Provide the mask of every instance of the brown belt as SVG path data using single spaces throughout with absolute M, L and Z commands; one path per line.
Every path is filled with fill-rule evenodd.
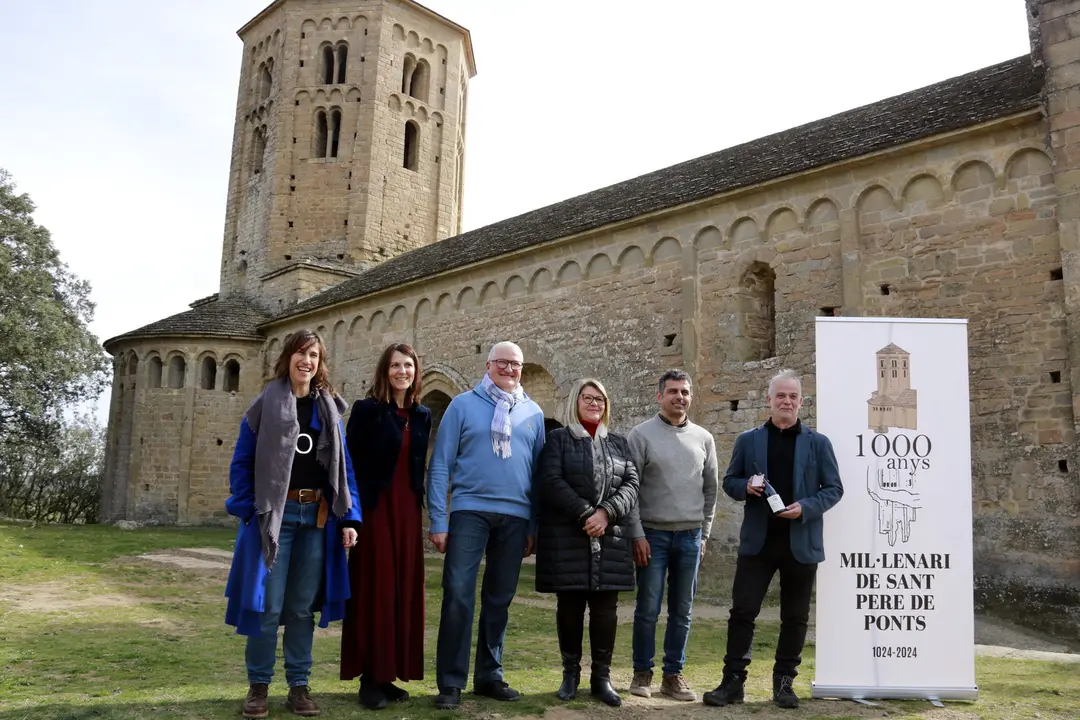
M 328 504 L 325 499 L 321 490 L 317 489 L 301 489 L 297 490 L 289 490 L 286 498 L 303 504 L 309 504 L 315 502 L 320 502 L 317 523 L 317 527 L 321 528 L 325 527 L 328 514 Z

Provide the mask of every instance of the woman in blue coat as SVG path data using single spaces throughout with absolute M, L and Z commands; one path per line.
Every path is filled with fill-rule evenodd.
M 247 637 L 246 662 L 250 687 L 243 706 L 243 717 L 268 717 L 268 686 L 274 673 L 278 625 L 284 626 L 283 641 L 285 675 L 289 689 L 285 707 L 300 716 L 314 716 L 320 712 L 309 693 L 308 678 L 311 666 L 316 603 L 320 603 L 320 628 L 342 618 L 350 589 L 345 549 L 354 546 L 362 514 L 341 418 L 348 406 L 331 388 L 322 339 L 311 330 L 300 330 L 288 336 L 274 367 L 274 377 L 245 413 L 230 469 L 230 496 L 226 502 L 227 511 L 241 520 L 226 592 L 226 622 Z

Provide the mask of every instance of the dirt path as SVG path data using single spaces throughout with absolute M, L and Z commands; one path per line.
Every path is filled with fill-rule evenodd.
M 1078 649 L 1053 638 L 1049 638 L 1029 629 L 987 616 L 977 615 L 975 619 L 975 649 L 977 655 L 1018 659 L 1048 660 L 1058 662 L 1080 663 L 1080 653 L 1073 652 Z M 203 573 L 227 573 L 232 552 L 211 548 L 181 548 L 169 551 L 151 553 L 137 556 L 142 560 Z M 698 601 L 694 605 L 693 616 L 698 619 L 714 621 L 725 621 L 729 611 L 725 604 L 715 604 Z M 526 606 L 555 610 L 556 606 L 554 598 L 529 596 L 518 596 L 514 602 Z M 634 609 L 631 603 L 623 602 L 619 608 L 619 622 L 624 625 L 632 622 Z M 779 622 L 779 607 L 762 608 L 760 620 Z M 814 611 L 812 606 L 808 640 L 813 641 L 815 636 Z M 844 713 L 850 716 L 856 708 L 845 704 Z M 654 706 L 647 703 L 666 701 L 650 700 L 641 705 L 643 710 Z M 679 703 L 671 702 L 672 711 L 684 706 Z M 949 717 L 934 713 L 932 717 Z M 550 711 L 544 718 L 551 718 Z

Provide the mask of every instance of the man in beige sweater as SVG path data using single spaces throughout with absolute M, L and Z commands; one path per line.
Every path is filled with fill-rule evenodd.
M 664 641 L 663 678 L 659 692 L 676 700 L 691 701 L 698 699 L 682 675 L 699 563 L 704 554 L 714 515 L 718 486 L 718 473 L 714 438 L 709 431 L 689 421 L 687 415 L 692 399 L 692 379 L 682 370 L 669 370 L 660 377 L 658 389 L 659 414 L 635 427 L 627 437 L 640 480 L 639 503 L 631 525 L 638 586 L 633 635 L 634 676 L 629 692 L 642 697 L 651 697 L 655 648 L 655 632 L 666 582 L 668 586 L 668 619 Z

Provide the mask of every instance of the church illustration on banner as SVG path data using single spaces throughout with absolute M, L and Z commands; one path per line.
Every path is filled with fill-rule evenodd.
M 891 343 L 876 352 L 877 370 L 877 389 L 873 391 L 868 402 L 868 427 L 878 433 L 887 433 L 889 427 L 917 430 L 917 390 L 910 388 L 910 354 L 895 344 Z
M 895 344 L 891 343 L 876 352 L 877 387 L 868 401 L 868 427 L 876 433 L 887 434 L 890 427 L 917 430 L 917 391 L 910 386 L 910 354 Z M 878 532 L 887 536 L 890 547 L 894 546 L 898 539 L 904 544 L 910 539 L 911 525 L 921 504 L 921 497 L 915 489 L 915 469 L 878 469 L 867 467 L 867 491 L 878 507 Z

